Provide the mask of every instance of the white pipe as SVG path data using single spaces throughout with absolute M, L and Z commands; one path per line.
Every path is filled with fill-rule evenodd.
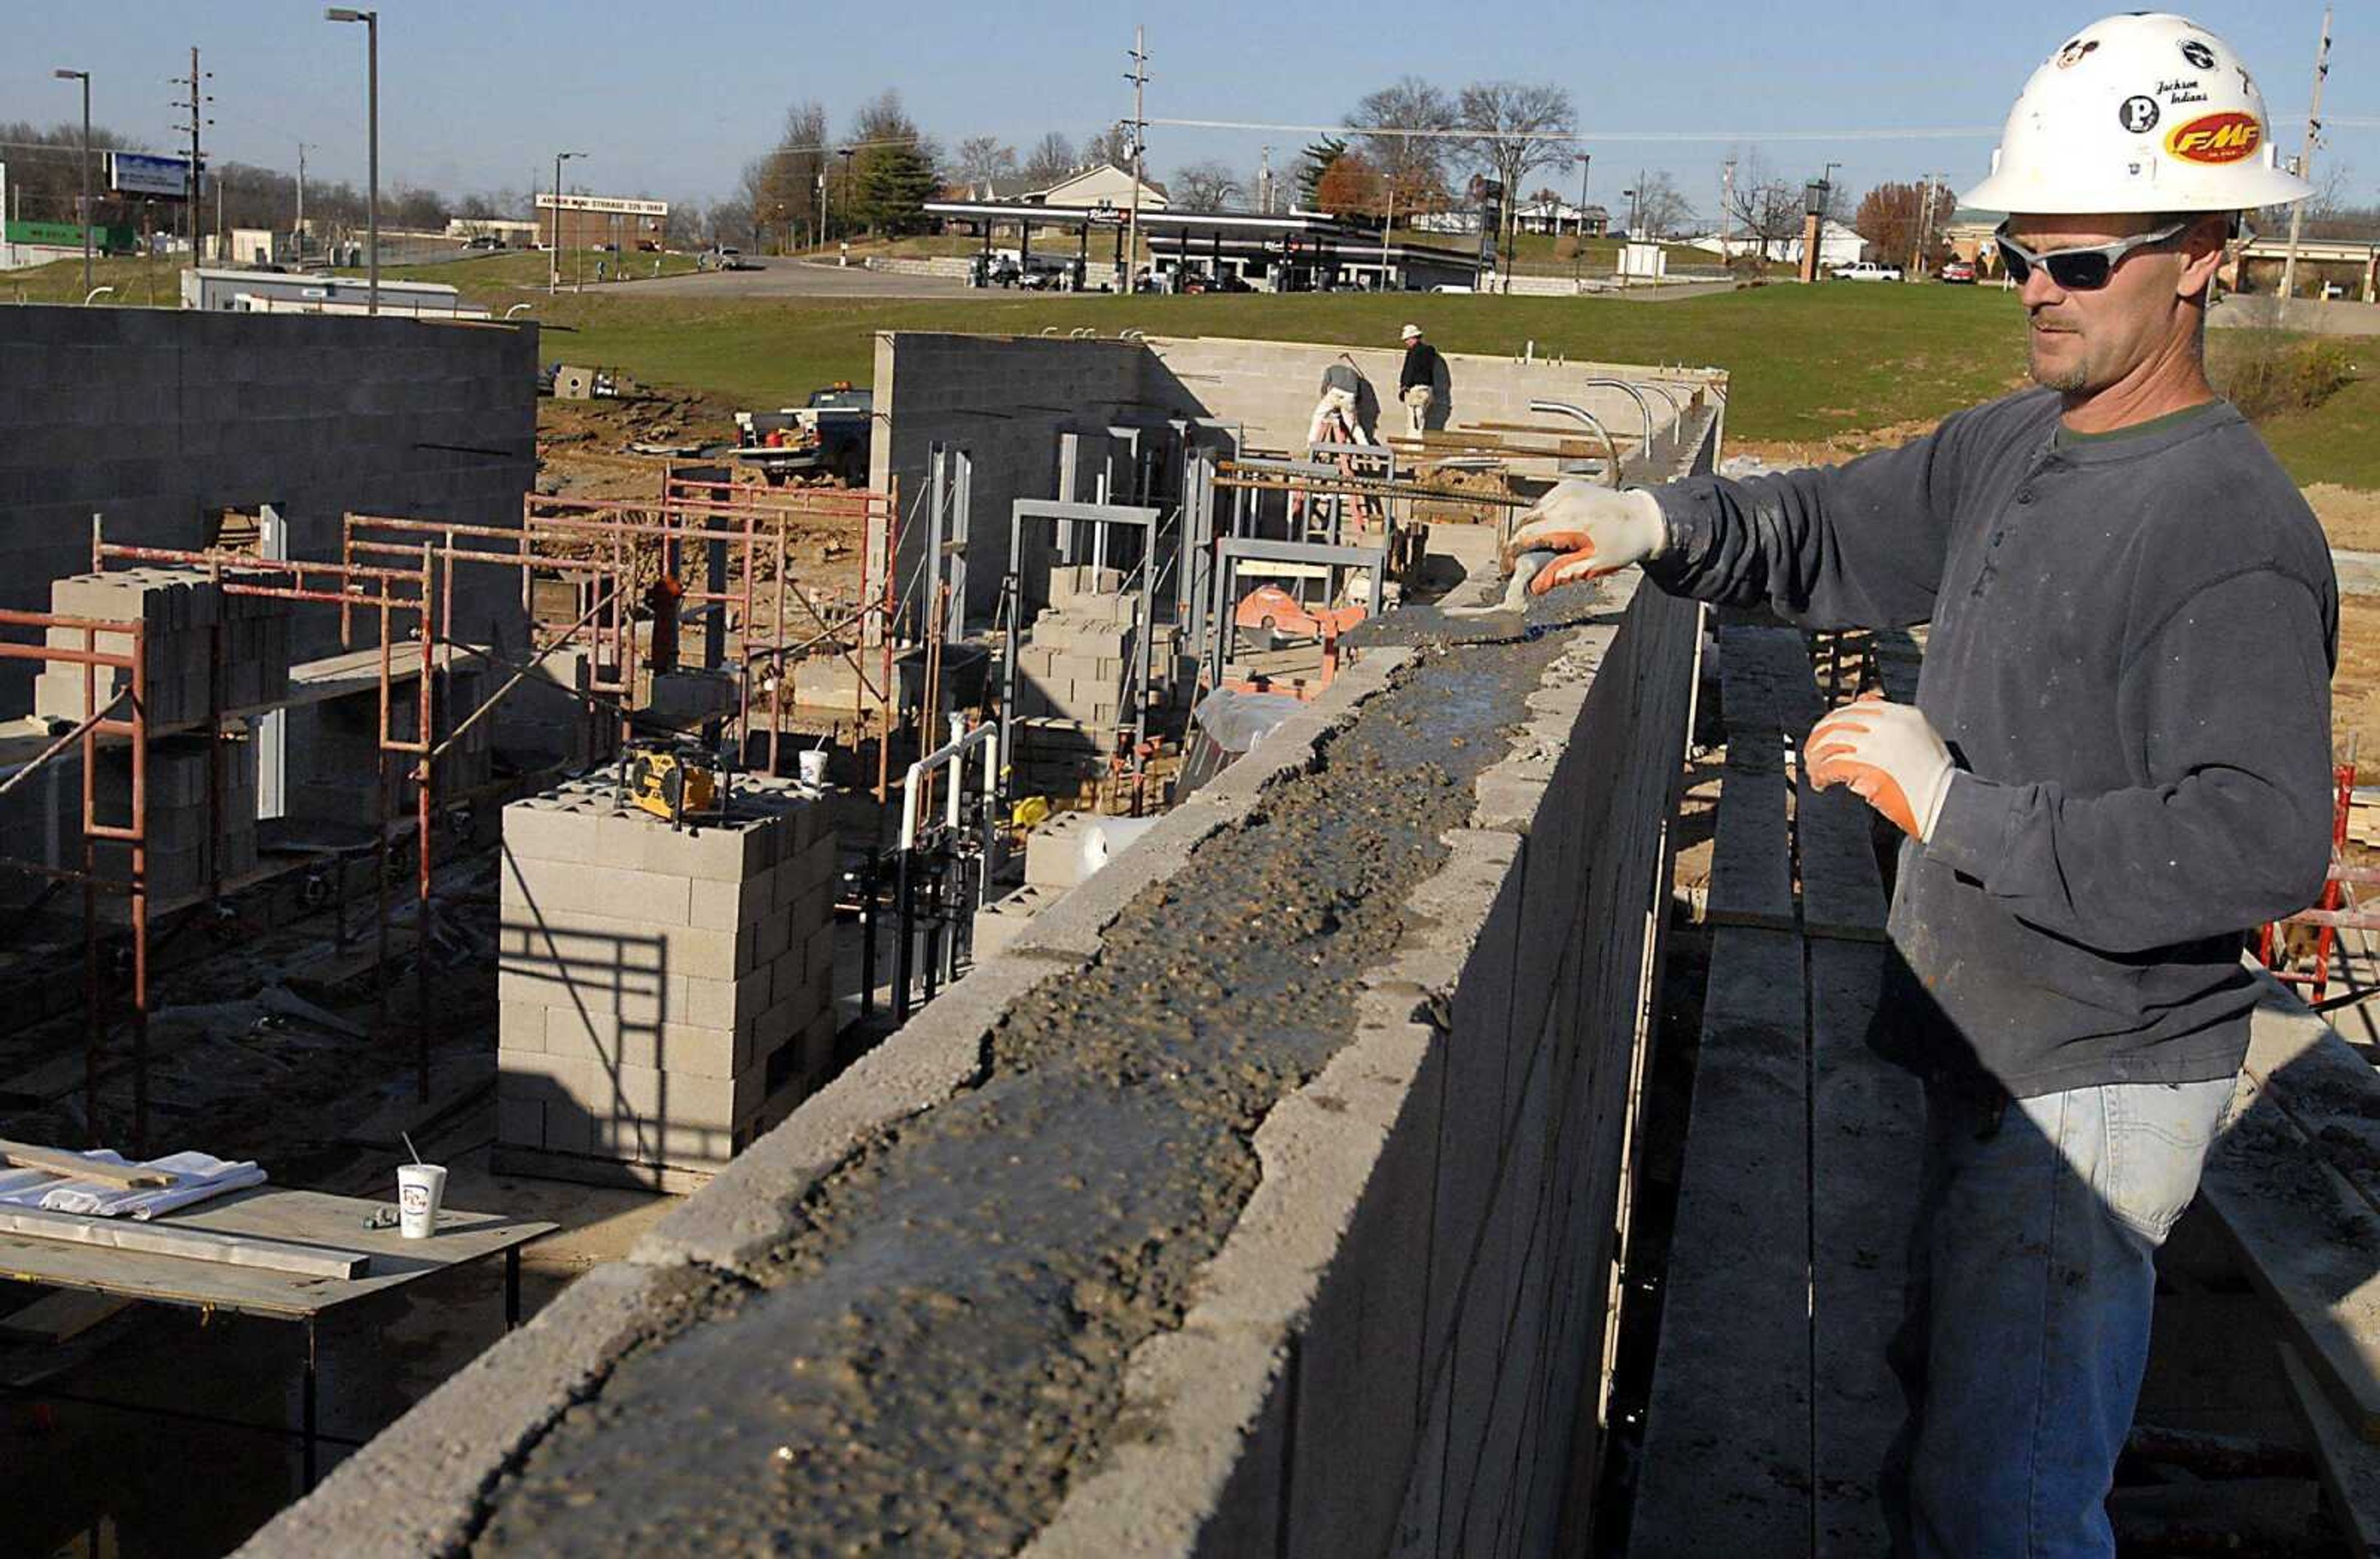
M 950 763 L 979 743 L 997 743 L 997 725 L 987 721 L 921 758 L 908 767 L 904 785 L 900 848 L 905 851 L 915 848 L 918 793 L 922 778 L 928 771 Z M 956 807 L 955 787 L 951 806 L 954 818 Z M 960 717 L 953 716 L 954 726 Z

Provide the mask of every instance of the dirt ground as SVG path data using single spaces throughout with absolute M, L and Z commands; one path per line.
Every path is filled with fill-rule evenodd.
M 735 443 L 734 407 L 692 392 L 638 389 L 623 397 L 579 401 L 547 398 L 539 401 L 537 491 L 543 495 L 614 501 L 658 498 L 665 471 L 673 465 L 728 463 L 722 450 Z M 838 598 L 856 598 L 864 530 L 858 520 L 839 517 L 814 520 L 796 518 L 790 529 L 789 567 L 802 586 Z M 697 446 L 715 453 L 648 454 L 630 448 L 634 443 L 692 450 Z M 739 473 L 738 483 L 759 481 Z

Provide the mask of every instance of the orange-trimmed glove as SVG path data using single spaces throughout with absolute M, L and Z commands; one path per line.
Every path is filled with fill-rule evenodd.
M 1514 558 L 1529 551 L 1550 551 L 1560 554 L 1537 574 L 1528 589 L 1539 596 L 1559 585 L 1605 576 L 1658 555 L 1667 542 L 1667 525 L 1658 502 L 1648 491 L 1614 489 L 1573 478 L 1560 482 L 1525 514 L 1503 550 L 1507 573 Z
M 1811 782 L 1817 790 L 1845 784 L 1903 832 L 1924 843 L 1930 835 L 1956 771 L 1946 746 L 1921 712 L 1912 705 L 1889 703 L 1873 693 L 1832 713 L 1815 725 L 1803 749 Z

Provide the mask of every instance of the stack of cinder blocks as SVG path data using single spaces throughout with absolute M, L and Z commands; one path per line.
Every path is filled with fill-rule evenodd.
M 61 578 L 53 582 L 51 610 L 59 615 L 144 623 L 146 685 L 142 710 L 152 729 L 204 721 L 212 706 L 219 711 L 254 708 L 285 697 L 290 652 L 286 603 L 273 598 L 225 592 L 206 575 L 191 570 L 146 567 Z M 34 683 L 34 713 L 46 718 L 78 723 L 84 714 L 84 669 L 79 664 L 57 663 L 46 665 Z M 94 684 L 101 704 L 130 681 L 128 671 L 100 667 Z M 53 647 L 84 649 L 85 629 L 53 626 L 45 636 Z M 131 636 L 102 633 L 94 647 L 108 653 L 129 653 Z M 220 629 L 222 686 L 212 686 Z
M 1069 791 L 1094 773 L 1115 732 L 1132 720 L 1124 691 L 1140 649 L 1134 641 L 1136 594 L 1125 591 L 1121 572 L 1089 566 L 1055 568 L 1050 579 L 1050 604 L 1035 620 L 1018 654 L 1018 719 L 1011 725 L 1015 750 L 1008 757 L 1025 788 L 1038 791 Z M 1160 708 L 1170 700 L 1175 684 L 1176 628 L 1160 624 L 1152 628 L 1149 651 L 1150 705 Z
M 373 687 L 301 706 L 292 712 L 291 772 L 283 798 L 285 816 L 307 822 L 372 823 L 379 817 L 382 761 L 379 690 Z M 492 775 L 497 714 L 492 712 L 476 721 L 439 760 L 434 777 L 435 792 L 448 799 L 487 784 Z M 439 673 L 434 689 L 433 728 L 443 744 L 478 710 L 498 683 L 493 671 L 459 657 Z M 414 741 L 419 725 L 419 682 L 407 676 L 394 681 L 389 692 L 388 732 L 394 740 Z M 410 778 L 419 761 L 417 753 L 387 753 L 388 764 L 402 782 L 392 788 L 390 802 L 402 813 L 415 805 Z
M 822 806 L 788 783 L 738 776 L 729 813 L 682 832 L 640 809 L 617 806 L 610 782 L 579 780 L 505 808 L 501 920 L 498 1163 L 513 1171 L 676 1188 L 700 1182 L 831 1077 L 836 1028 L 833 1000 L 835 843 Z
M 254 743 L 243 738 L 216 742 L 200 733 L 151 741 L 146 754 L 145 884 L 148 894 L 162 898 L 184 897 L 206 890 L 216 881 L 232 882 L 253 871 L 257 863 L 257 760 Z M 124 827 L 132 817 L 131 752 L 126 748 L 102 749 L 95 776 L 94 801 L 101 823 Z M 124 842 L 102 841 L 95 856 L 100 873 L 114 880 L 129 881 L 130 846 Z M 209 762 L 219 762 L 219 793 L 210 800 Z

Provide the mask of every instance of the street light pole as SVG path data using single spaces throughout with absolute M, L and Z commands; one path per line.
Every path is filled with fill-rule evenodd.
M 368 50 L 368 314 L 377 316 L 380 298 L 378 226 L 377 20 L 377 11 L 328 6 L 323 14 L 327 21 L 347 23 L 361 21 L 367 28 Z
M 552 213 L 552 228 L 549 244 L 549 296 L 552 298 L 558 291 L 558 261 L 561 245 L 563 213 L 562 203 L 563 163 L 567 160 L 586 157 L 584 152 L 557 152 L 555 159 Z
M 87 301 L 92 291 L 92 244 L 91 229 L 91 208 L 90 184 L 91 128 L 91 79 L 88 71 L 59 68 L 53 71 L 55 79 L 79 80 L 81 86 L 82 103 L 82 136 L 80 164 L 79 215 L 83 242 L 82 286 Z

